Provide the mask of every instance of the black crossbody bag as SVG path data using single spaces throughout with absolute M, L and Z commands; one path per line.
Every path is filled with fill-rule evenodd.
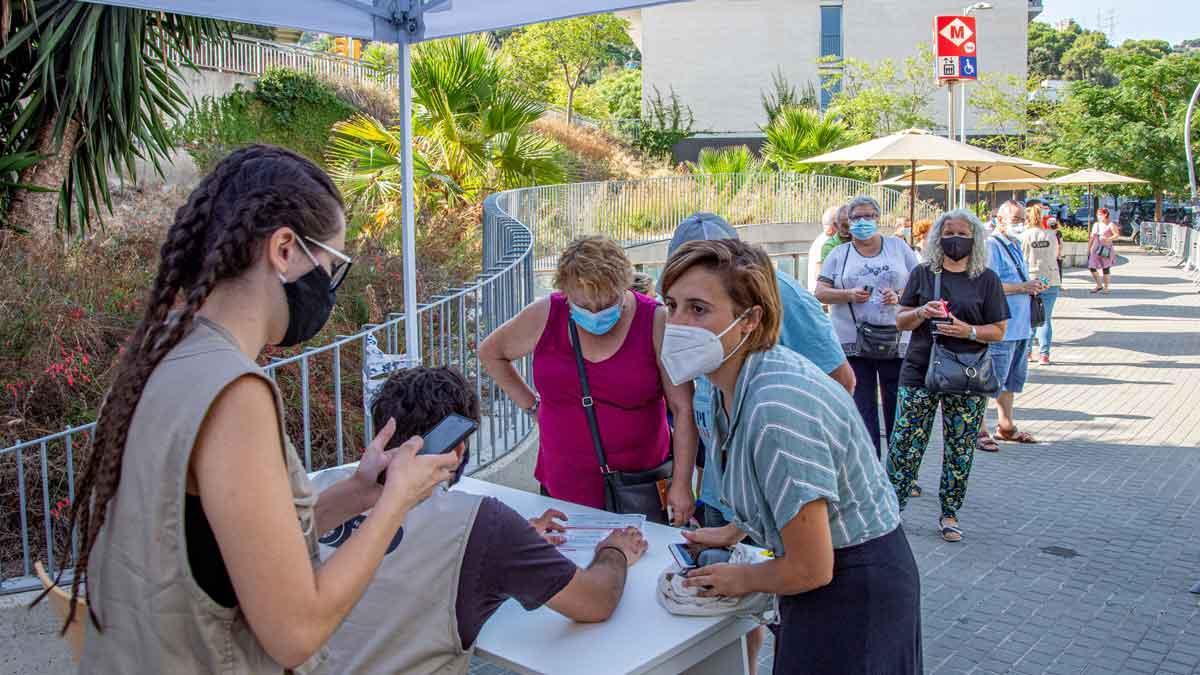
M 856 346 L 859 357 L 877 360 L 885 360 L 896 359 L 900 357 L 900 349 L 901 333 L 895 325 L 885 325 L 866 322 L 858 323 L 854 308 L 853 299 L 848 305 L 856 331 Z M 845 271 L 850 253 L 848 250 L 843 260 L 840 282 L 845 289 Z
M 944 394 L 994 396 L 1000 392 L 1000 385 L 993 371 L 992 359 L 985 344 L 978 353 L 959 353 L 952 351 L 939 342 L 937 332 L 930 327 L 932 341 L 930 359 L 925 379 L 925 388 L 933 393 Z M 935 273 L 933 296 L 934 300 L 942 300 L 941 285 L 941 273 Z
M 1038 328 L 1044 325 L 1046 320 L 1044 300 L 1038 295 L 1031 296 L 1031 308 L 1030 319 L 1032 328 Z M 1023 282 L 1028 282 L 1028 278 L 1023 271 L 1019 262 L 1008 247 L 1007 243 L 1002 240 L 998 241 L 1012 262 Z
M 605 488 L 605 510 L 613 513 L 632 514 L 643 514 L 651 522 L 667 524 L 667 493 L 673 473 L 673 460 L 669 459 L 657 467 L 643 472 L 627 472 L 613 470 L 609 467 L 603 447 L 584 361 L 579 341 L 578 330 L 575 321 L 568 319 L 569 331 L 582 391 L 582 402 L 596 454 L 603 477 Z

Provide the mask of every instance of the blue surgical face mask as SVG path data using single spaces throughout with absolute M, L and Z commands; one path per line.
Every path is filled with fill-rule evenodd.
M 871 238 L 877 233 L 878 229 L 877 223 L 870 219 L 862 218 L 853 221 L 850 226 L 850 232 L 853 237 L 858 240 L 866 240 Z
M 618 302 L 612 306 L 596 312 L 591 312 L 572 303 L 570 305 L 570 316 L 580 328 L 594 335 L 603 335 L 609 332 L 620 319 L 622 301 L 618 299 Z

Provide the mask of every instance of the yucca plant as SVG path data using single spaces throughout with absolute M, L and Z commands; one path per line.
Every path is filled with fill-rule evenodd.
M 763 156 L 770 164 L 782 171 L 811 173 L 830 171 L 829 167 L 800 163 L 805 159 L 836 150 L 849 145 L 855 140 L 851 131 L 841 120 L 807 107 L 791 106 L 781 110 L 772 123 L 763 128 L 766 139 L 763 148 Z
M 732 174 L 748 174 L 759 173 L 764 170 L 764 163 L 745 145 L 721 148 L 705 148 L 700 151 L 696 162 L 686 162 L 686 166 L 691 173 L 709 175 Z
M 6 131 L 3 154 L 16 151 L 33 152 L 43 160 L 21 170 L 19 183 L 53 190 L 58 195 L 17 189 L 8 207 L 7 220 L 15 226 L 47 231 L 62 217 L 67 230 L 82 232 L 92 212 L 102 203 L 112 209 L 108 193 L 110 171 L 119 178 L 134 177 L 136 160 L 147 159 L 157 170 L 172 148 L 169 124 L 187 107 L 188 99 L 180 84 L 181 66 L 191 66 L 187 55 L 201 39 L 222 37 L 224 25 L 217 21 L 69 0 L 25 0 L 6 4 L 13 27 L 0 48 L 0 61 L 11 69 L 13 63 L 25 64 L 21 72 L 8 72 L 9 81 L 17 86 L 1 94 L 17 98 L 0 102 L 0 106 L 22 100 L 21 114 Z

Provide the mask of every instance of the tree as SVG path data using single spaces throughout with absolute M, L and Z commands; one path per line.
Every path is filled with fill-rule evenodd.
M 1076 166 L 1084 164 L 1148 180 L 1149 187 L 1124 188 L 1133 192 L 1152 191 L 1158 204 L 1156 218 L 1161 218 L 1161 205 L 1165 193 L 1185 194 L 1187 190 L 1187 168 L 1181 142 L 1186 108 L 1196 82 L 1200 80 L 1200 53 L 1170 53 L 1167 43 L 1159 41 L 1130 41 L 1107 54 L 1105 63 L 1118 80 L 1114 87 L 1103 87 L 1083 81 L 1073 84 L 1066 100 L 1048 116 L 1049 139 L 1044 146 L 1056 162 Z
M 563 181 L 564 173 L 557 145 L 529 128 L 544 112 L 544 106 L 507 87 L 502 80 L 499 61 L 485 38 L 479 35 L 424 43 L 415 49 L 412 67 L 414 107 L 414 174 L 423 203 L 428 207 L 456 203 L 461 199 L 477 200 L 490 191 Z M 334 135 L 326 155 L 331 174 L 353 204 L 374 212 L 381 225 L 390 219 L 399 203 L 401 170 L 399 132 L 367 116 L 360 116 L 333 126 Z
M 762 152 L 763 156 L 769 164 L 782 171 L 813 173 L 820 172 L 847 173 L 843 168 L 806 164 L 802 160 L 849 146 L 857 138 L 845 122 L 830 113 L 823 114 L 819 111 L 799 106 L 791 106 L 783 109 L 772 123 L 764 127 L 765 141 Z
M 1064 55 L 1084 30 L 1074 21 L 1070 19 L 1064 28 L 1060 29 L 1043 22 L 1035 21 L 1029 23 L 1027 43 L 1028 58 L 1030 75 L 1036 77 L 1039 81 L 1047 79 L 1063 79 L 1062 60 Z
M 594 86 L 597 93 L 607 104 L 609 117 L 619 120 L 626 120 L 637 119 L 641 116 L 642 106 L 642 71 L 638 69 L 630 69 L 624 68 L 607 72 Z
M 612 58 L 614 52 L 620 54 L 634 47 L 627 33 L 627 21 L 610 14 L 600 14 L 532 25 L 508 37 L 504 43 L 505 52 L 525 74 L 521 77 L 545 80 L 552 75 L 557 77 L 566 90 L 567 123 L 573 122 L 574 99 L 576 91 L 596 69 Z
M 874 64 L 852 58 L 843 59 L 844 71 L 829 74 L 831 79 L 823 86 L 834 93 L 828 110 L 843 119 L 850 130 L 863 137 L 884 135 L 915 127 L 930 128 L 935 123 L 925 114 L 936 86 L 930 74 L 930 65 L 933 61 L 932 50 L 928 43 L 922 43 L 916 56 L 908 57 L 900 64 L 889 58 Z
M 40 161 L 21 170 L 19 182 L 36 188 L 13 191 L 5 220 L 16 227 L 47 231 L 62 217 L 67 229 L 84 228 L 92 211 L 102 203 L 111 208 L 108 192 L 110 171 L 120 178 L 135 178 L 137 159 L 148 159 L 157 171 L 172 148 L 169 121 L 182 115 L 189 100 L 180 85 L 180 64 L 190 65 L 187 55 L 200 40 L 226 35 L 222 23 L 185 16 L 64 0 L 27 0 L 15 3 L 4 2 L 5 18 L 12 17 L 12 27 L 0 49 L 0 62 L 5 72 L 0 111 L 21 110 L 0 141 L 0 156 L 32 152 Z
M 1099 32 L 1089 32 L 1079 36 L 1063 55 L 1061 61 L 1061 69 L 1065 79 L 1076 81 L 1086 81 L 1103 86 L 1112 86 L 1114 78 L 1105 65 L 1105 52 L 1111 48 L 1106 36 Z

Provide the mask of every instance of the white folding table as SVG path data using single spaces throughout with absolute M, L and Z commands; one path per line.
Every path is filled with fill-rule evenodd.
M 643 531 L 649 546 L 645 556 L 630 568 L 623 597 L 613 616 L 606 622 L 595 624 L 577 624 L 545 607 L 528 613 L 516 602 L 505 602 L 486 624 L 476 640 L 476 654 L 489 662 L 521 673 L 555 675 L 613 675 L 625 673 L 665 675 L 734 675 L 747 672 L 746 634 L 758 625 L 751 619 L 728 617 L 679 617 L 666 612 L 655 599 L 658 574 L 674 562 L 667 545 L 683 541 L 677 529 L 648 522 Z M 526 517 L 536 517 L 551 508 L 577 513 L 595 511 L 589 508 L 465 477 L 454 489 L 495 497 Z

